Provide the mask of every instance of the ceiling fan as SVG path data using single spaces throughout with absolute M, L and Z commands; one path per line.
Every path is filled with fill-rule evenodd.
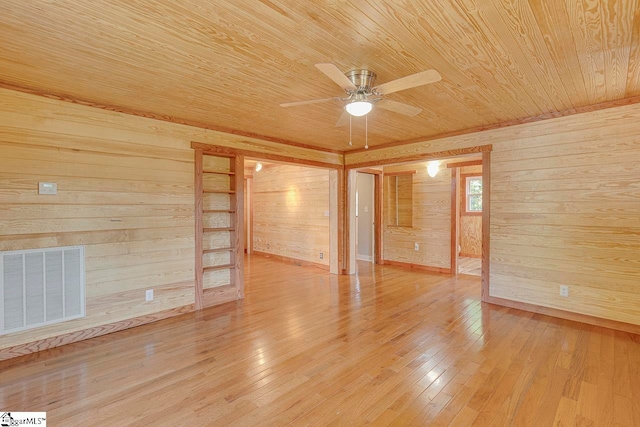
M 441 80 L 440 74 L 435 70 L 431 69 L 397 79 L 374 87 L 376 75 L 372 70 L 358 69 L 344 73 L 335 65 L 331 63 L 320 63 L 315 65 L 319 70 L 336 83 L 346 92 L 346 97 L 335 97 L 311 100 L 284 103 L 280 104 L 281 108 L 334 101 L 343 102 L 345 111 L 338 121 L 336 127 L 346 124 L 346 119 L 349 115 L 356 116 L 364 116 L 372 110 L 374 105 L 381 108 L 408 116 L 414 116 L 422 112 L 421 108 L 384 98 L 385 95 L 419 86 L 437 82 Z

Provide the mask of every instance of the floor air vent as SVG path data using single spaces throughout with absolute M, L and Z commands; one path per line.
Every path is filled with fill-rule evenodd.
M 32 250 L 0 252 L 0 334 L 11 333 L 85 316 L 84 248 L 79 246 Z

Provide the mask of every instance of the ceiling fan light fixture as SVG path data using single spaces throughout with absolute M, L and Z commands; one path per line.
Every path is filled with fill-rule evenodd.
M 345 107 L 346 110 L 350 115 L 359 117 L 367 114 L 372 111 L 373 105 L 371 102 L 365 101 L 354 101 L 347 104 Z

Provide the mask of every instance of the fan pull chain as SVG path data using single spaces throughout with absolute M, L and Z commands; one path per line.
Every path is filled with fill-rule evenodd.
M 365 115 L 365 149 L 368 149 L 368 115 Z
M 351 146 L 352 146 L 352 117 L 349 113 L 349 141 L 348 145 Z

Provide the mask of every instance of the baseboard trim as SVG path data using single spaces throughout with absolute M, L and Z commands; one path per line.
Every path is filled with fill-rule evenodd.
M 188 305 L 124 320 L 52 337 L 31 342 L 1 349 L 0 350 L 0 361 L 6 360 L 57 347 L 73 343 L 143 325 L 194 311 L 194 304 Z
M 429 266 L 422 265 L 388 260 L 384 260 L 384 264 L 387 265 L 403 267 L 421 270 L 438 273 L 451 274 L 451 268 L 444 268 Z
M 329 266 L 321 264 L 289 257 L 258 251 L 253 251 L 252 255 L 262 256 L 263 257 L 276 259 L 282 261 L 293 263 L 300 266 L 307 266 L 319 268 L 324 270 L 329 271 Z
M 361 261 L 372 262 L 373 262 L 373 257 L 369 255 L 365 255 L 357 254 L 356 259 Z
M 635 334 L 640 334 L 640 325 L 633 324 L 607 319 L 597 317 L 589 315 L 571 312 L 565 310 L 540 306 L 534 304 L 516 301 L 490 296 L 484 301 L 493 304 L 521 310 L 550 316 L 607 328 Z

